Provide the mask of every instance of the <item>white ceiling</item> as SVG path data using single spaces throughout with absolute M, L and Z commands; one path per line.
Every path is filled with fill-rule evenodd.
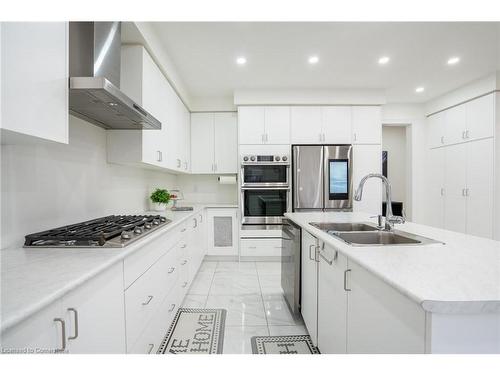
M 152 26 L 192 97 L 211 98 L 232 96 L 234 89 L 316 89 L 339 88 L 373 88 L 386 90 L 388 102 L 424 102 L 471 81 L 500 69 L 500 23 L 358 23 L 299 23 L 274 22 L 270 23 L 214 23 L 160 22 Z M 454 66 L 448 66 L 446 62 L 450 56 L 460 56 L 461 62 Z M 386 55 L 392 59 L 385 67 L 378 64 L 378 57 Z M 314 54 L 321 58 L 317 65 L 308 64 L 307 57 Z M 247 64 L 241 67 L 234 62 L 238 56 L 246 56 Z M 414 93 L 417 86 L 425 86 L 425 92 L 421 94 Z

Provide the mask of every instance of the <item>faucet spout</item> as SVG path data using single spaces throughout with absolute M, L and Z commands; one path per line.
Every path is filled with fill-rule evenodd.
M 405 222 L 405 218 L 400 216 L 393 215 L 392 206 L 392 200 L 391 185 L 389 181 L 386 177 L 381 174 L 375 173 L 370 173 L 362 178 L 355 193 L 354 199 L 361 202 L 363 191 L 364 186 L 367 180 L 371 178 L 376 178 L 381 179 L 383 183 L 385 188 L 386 207 L 386 211 L 385 230 L 392 230 L 395 223 L 401 224 Z

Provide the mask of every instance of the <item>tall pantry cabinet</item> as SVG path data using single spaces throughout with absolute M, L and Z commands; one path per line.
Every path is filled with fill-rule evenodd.
M 499 210 L 495 208 L 495 160 L 497 153 L 495 141 L 495 106 L 497 106 L 497 94 L 492 93 L 459 105 L 430 116 L 428 123 L 428 151 L 426 187 L 427 191 L 426 224 L 473 235 L 489 238 L 499 237 L 498 230 L 495 230 L 495 211 L 498 215 Z

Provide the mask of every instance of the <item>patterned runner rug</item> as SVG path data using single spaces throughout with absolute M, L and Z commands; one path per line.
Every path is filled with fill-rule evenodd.
M 309 335 L 295 335 L 293 336 L 257 336 L 251 338 L 252 348 L 253 354 L 319 354 L 318 349 L 313 344 Z
M 224 330 L 225 326 L 226 310 L 222 309 L 208 309 L 180 308 L 177 313 L 164 339 L 156 354 L 222 354 L 223 348 Z

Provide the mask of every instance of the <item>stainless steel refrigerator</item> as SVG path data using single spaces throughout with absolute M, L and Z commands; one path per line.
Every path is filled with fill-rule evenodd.
M 352 155 L 352 145 L 293 145 L 292 150 L 292 169 L 293 211 L 301 211 L 352 210 L 352 168 L 353 164 Z

